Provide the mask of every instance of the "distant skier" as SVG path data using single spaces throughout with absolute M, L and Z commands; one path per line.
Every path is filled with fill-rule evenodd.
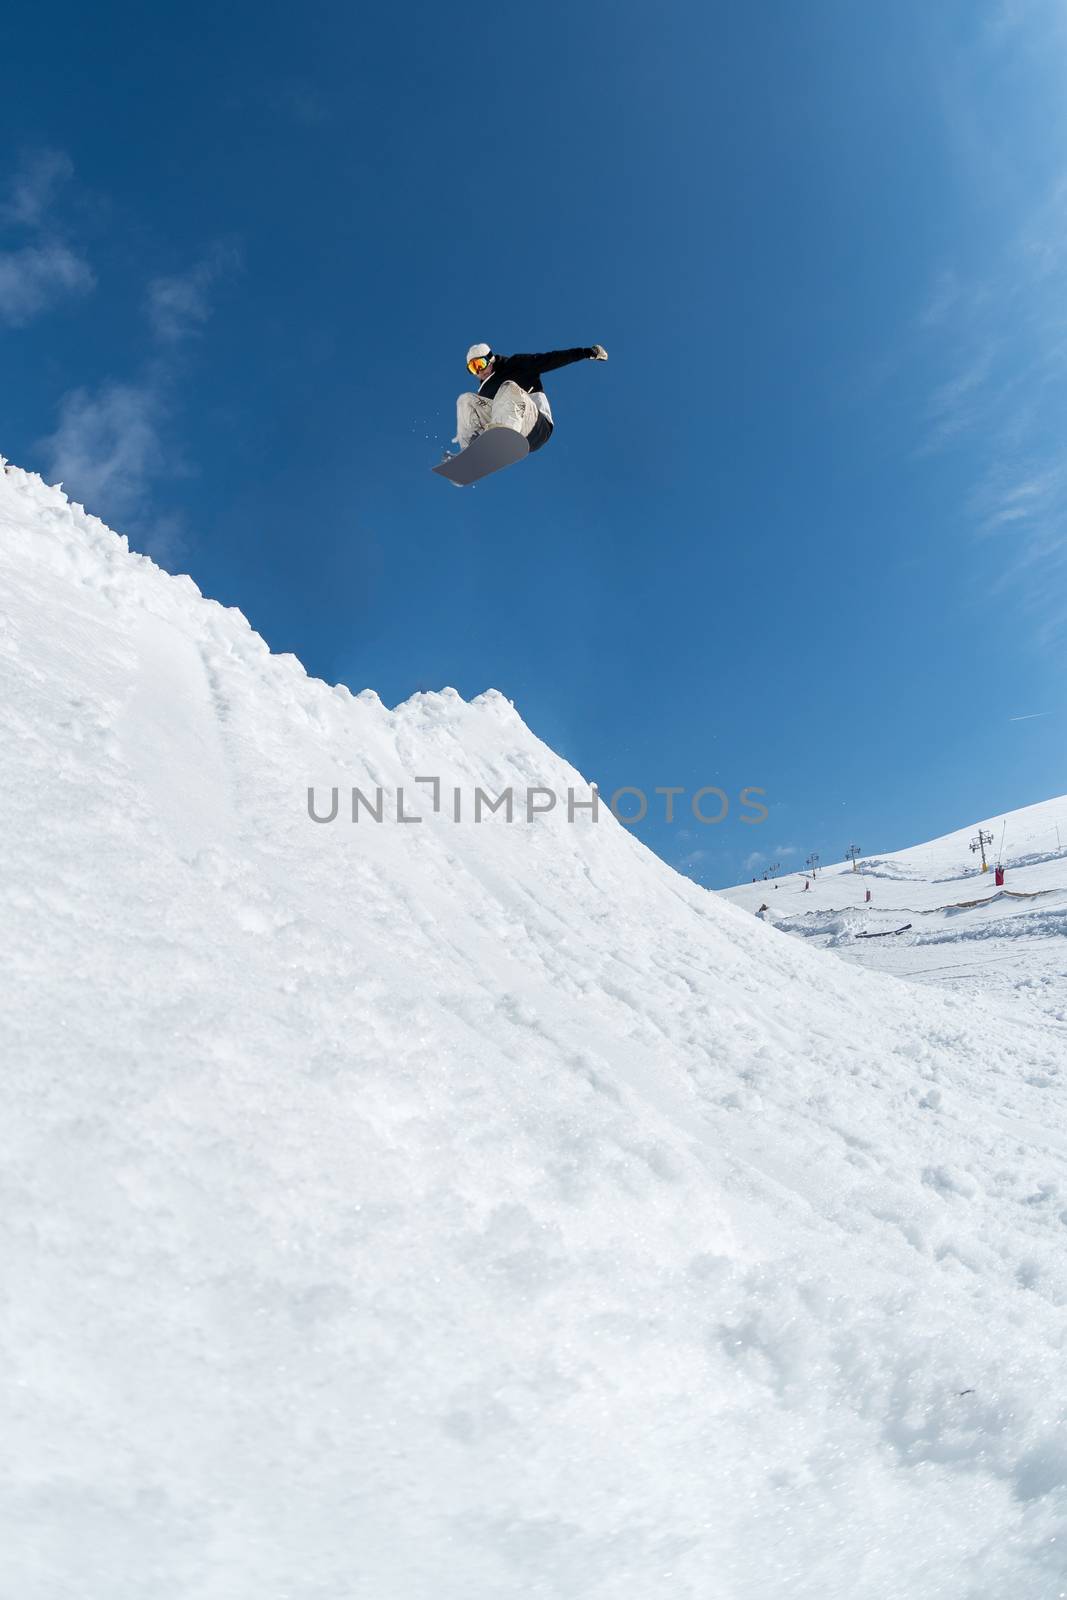
M 505 355 L 495 353 L 487 343 L 471 345 L 467 355 L 467 370 L 481 382 L 478 393 L 462 393 L 457 400 L 457 431 L 454 441 L 464 451 L 474 438 L 489 428 L 503 426 L 517 431 L 526 438 L 530 453 L 544 445 L 553 431 L 552 411 L 541 381 L 543 374 L 584 359 L 608 360 L 607 352 L 601 345 L 552 352 Z

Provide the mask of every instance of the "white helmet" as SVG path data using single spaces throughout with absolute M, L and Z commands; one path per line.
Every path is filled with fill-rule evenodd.
M 483 374 L 493 360 L 493 353 L 490 346 L 485 343 L 472 344 L 467 353 L 466 362 L 468 369 L 472 374 L 477 376 Z

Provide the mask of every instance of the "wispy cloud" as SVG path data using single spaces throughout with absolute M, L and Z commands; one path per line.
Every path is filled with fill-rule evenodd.
M 168 513 L 145 524 L 139 534 L 138 542 L 142 551 L 163 566 L 172 569 L 188 548 L 189 543 L 184 519 L 177 513 Z
M 1021 722 L 1028 720 L 1033 720 L 1052 714 L 1049 712 L 1035 713 L 1009 717 L 1007 720 L 1011 723 Z
M 246 119 L 250 116 L 260 119 L 264 113 L 283 118 L 308 130 L 319 129 L 336 122 L 344 103 L 312 81 L 304 78 L 272 78 L 255 82 L 244 80 L 227 95 L 227 105 Z
M 1003 48 L 1013 35 L 1039 23 L 1050 29 L 1062 28 L 1062 8 L 1058 0 L 997 0 L 992 4 L 984 22 L 984 32 L 987 39 L 994 48 Z
M 989 403 L 988 382 L 994 364 L 995 346 L 990 344 L 964 363 L 961 369 L 941 383 L 932 394 L 928 406 L 928 415 L 931 425 L 925 446 L 927 452 L 937 451 L 976 424 L 981 418 Z
M 152 480 L 161 472 L 165 458 L 159 430 L 162 413 L 161 397 L 150 386 L 110 383 L 95 394 L 80 388 L 63 397 L 57 430 L 43 442 L 50 476 L 94 509 L 102 505 L 110 515 L 129 515 L 145 508 Z
M 155 497 L 160 480 L 184 473 L 174 422 L 177 395 L 187 360 L 180 347 L 202 332 L 212 312 L 211 290 L 240 264 L 238 249 L 231 243 L 217 243 L 185 273 L 158 277 L 149 282 L 144 305 L 157 352 L 134 381 L 108 381 L 95 389 L 82 386 L 62 396 L 56 430 L 42 442 L 49 475 L 100 515 L 126 523 L 143 549 L 165 564 L 172 563 L 187 545 L 183 519 L 176 513 L 159 511 Z
M 23 326 L 64 296 L 88 293 L 94 286 L 95 278 L 87 262 L 63 244 L 53 243 L 0 253 L 0 319 L 12 326 Z
M 240 266 L 240 255 L 233 243 L 217 243 L 201 260 L 183 274 L 157 277 L 148 284 L 147 311 L 154 335 L 161 343 L 173 345 L 201 333 L 212 312 L 211 291 L 220 280 Z
M 94 392 L 81 388 L 63 396 L 56 432 L 41 442 L 49 479 L 62 483 L 72 498 L 85 504 L 90 510 L 120 524 L 134 537 L 138 548 L 172 570 L 189 546 L 185 521 L 180 512 L 158 510 L 157 492 L 161 481 L 188 473 L 168 422 L 170 411 L 162 371 L 139 383 L 108 382 Z
M 186 543 L 181 516 L 162 514 L 153 499 L 160 479 L 181 472 L 180 453 L 174 435 L 175 400 L 186 361 L 181 349 L 203 331 L 211 315 L 215 287 L 241 264 L 235 243 L 219 241 L 184 273 L 157 276 L 147 287 L 145 305 L 154 351 L 135 379 L 79 386 L 61 397 L 55 431 L 40 443 L 48 474 L 96 512 L 132 526 L 142 547 L 162 560 L 172 560 Z M 0 324 L 23 326 L 60 301 L 88 293 L 96 283 L 89 261 L 64 234 L 58 213 L 63 189 L 74 173 L 70 159 L 63 151 L 43 150 L 28 154 L 0 193 L 0 226 L 9 236 L 8 248 L 0 251 Z
M 0 203 L 0 222 L 7 231 L 29 235 L 13 247 L 0 252 L 0 320 L 10 326 L 23 326 L 61 300 L 90 292 L 96 279 L 86 258 L 64 240 L 50 212 L 59 187 L 70 178 L 74 167 L 63 152 L 45 150 L 26 157 L 9 184 L 5 197 Z
M 1067 163 L 1054 168 L 1035 191 L 1031 170 L 1002 158 L 1009 141 L 997 152 L 975 110 L 1010 42 L 1016 80 L 1010 93 L 1019 94 L 1018 80 L 1037 85 L 1050 57 L 1067 61 L 1067 36 L 1062 8 L 1039 0 L 1004 0 L 977 43 L 966 85 L 959 84 L 953 107 L 967 127 L 965 170 L 983 185 L 983 205 L 997 204 L 1012 223 L 1004 228 L 1004 244 L 975 264 L 962 259 L 940 266 L 916 317 L 924 352 L 940 369 L 926 404 L 920 456 L 960 450 L 964 461 L 976 462 L 964 504 L 973 532 L 984 539 L 999 541 L 1000 588 L 1012 591 L 1027 616 L 1030 637 L 1039 644 L 1052 642 L 1067 624 L 1063 579 L 1067 571 L 1067 446 L 1061 424 L 1067 400 Z M 1056 132 L 1061 150 L 1067 123 Z
M 0 203 L 0 222 L 10 226 L 34 228 L 41 224 L 55 197 L 57 191 L 74 173 L 73 163 L 65 152 L 49 149 L 27 153 L 9 184 L 6 196 Z

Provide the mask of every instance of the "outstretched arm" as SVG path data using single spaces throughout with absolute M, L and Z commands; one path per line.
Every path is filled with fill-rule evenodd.
M 584 359 L 607 359 L 607 354 L 600 345 L 591 347 L 577 347 L 565 350 L 550 352 L 521 354 L 509 358 L 514 362 L 530 365 L 543 374 Z

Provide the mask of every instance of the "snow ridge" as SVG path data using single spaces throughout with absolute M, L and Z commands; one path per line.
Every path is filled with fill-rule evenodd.
M 417 695 L 397 707 L 310 679 L 293 656 L 273 656 L 244 619 L 153 564 L 42 480 L 7 465 L 0 476 L 1 914 L 10 955 L 0 1005 L 10 1107 L 1 1129 L 11 1312 L 4 1325 L 7 1457 L 0 1590 L 27 1600 L 300 1600 L 725 1597 L 1042 1599 L 1060 1592 L 1067 1512 L 1062 1390 L 1067 1180 L 1062 1115 L 1067 1026 L 861 971 L 781 934 L 674 874 L 605 813 L 473 820 L 423 806 L 419 823 L 310 819 L 306 792 L 458 790 L 590 787 L 527 729 L 503 696 Z

